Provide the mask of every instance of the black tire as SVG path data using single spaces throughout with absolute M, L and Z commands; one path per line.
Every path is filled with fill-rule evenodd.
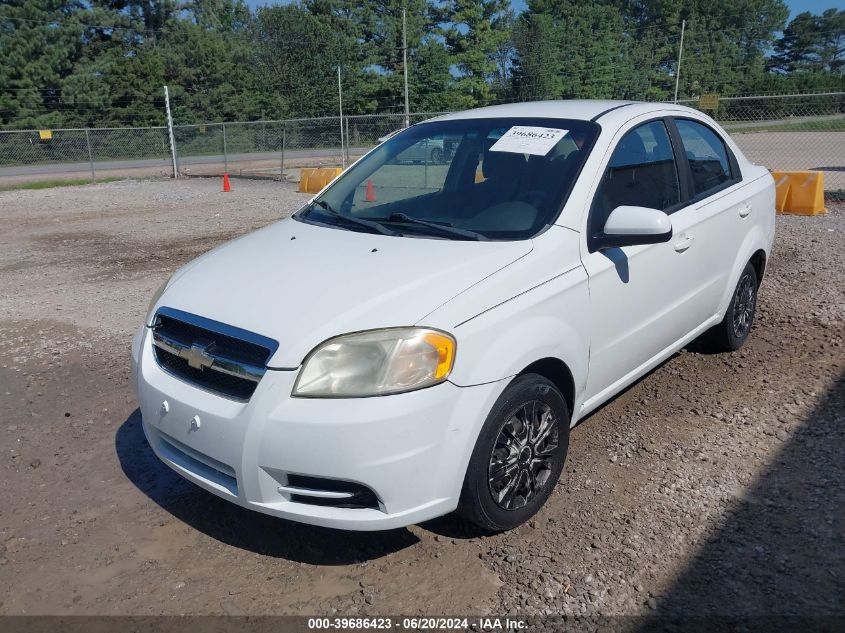
M 443 164 L 444 160 L 444 153 L 442 149 L 436 147 L 431 150 L 430 156 L 432 164 L 438 165 Z
M 562 394 L 552 382 L 537 374 L 525 374 L 514 379 L 495 403 L 482 428 L 467 469 L 457 512 L 460 516 L 487 531 L 498 532 L 511 529 L 525 522 L 542 507 L 550 495 L 561 474 L 568 450 L 570 418 L 568 406 Z M 526 420 L 532 420 L 531 426 L 521 423 Z M 506 490 L 508 480 L 513 484 Z M 546 438 L 538 437 L 538 432 Z
M 758 280 L 755 268 L 749 262 L 743 270 L 732 297 L 724 318 L 721 323 L 714 327 L 705 334 L 703 341 L 709 350 L 717 352 L 735 351 L 742 347 L 749 335 L 752 327 L 757 304 Z

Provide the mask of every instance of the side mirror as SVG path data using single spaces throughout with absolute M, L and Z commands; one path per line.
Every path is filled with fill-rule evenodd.
M 636 206 L 620 206 L 613 210 L 609 216 L 602 232 L 594 236 L 597 248 L 617 247 L 660 243 L 669 241 L 672 236 L 672 226 L 669 216 L 662 211 L 656 209 Z

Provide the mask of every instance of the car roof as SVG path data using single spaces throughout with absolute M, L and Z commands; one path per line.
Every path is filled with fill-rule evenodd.
M 582 120 L 591 120 L 606 113 L 617 110 L 625 110 L 624 114 L 632 116 L 654 111 L 674 110 L 688 112 L 693 111 L 683 106 L 662 102 L 644 102 L 617 100 L 549 100 L 546 101 L 522 102 L 489 106 L 444 115 L 428 120 L 435 121 L 486 118 L 554 118 Z

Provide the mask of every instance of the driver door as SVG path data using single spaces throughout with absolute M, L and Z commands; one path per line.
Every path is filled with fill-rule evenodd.
M 617 206 L 628 205 L 656 208 L 670 213 L 681 208 L 686 195 L 666 124 L 661 118 L 643 123 L 625 133 L 614 149 L 592 202 L 587 223 L 586 251 L 581 254 L 589 278 L 590 298 L 590 360 L 584 407 L 590 408 L 631 379 L 661 352 L 672 345 L 696 326 L 695 307 L 688 303 L 688 267 L 684 260 L 684 230 L 673 220 L 673 237 L 665 243 L 599 249 L 592 236 L 601 231 L 608 216 Z

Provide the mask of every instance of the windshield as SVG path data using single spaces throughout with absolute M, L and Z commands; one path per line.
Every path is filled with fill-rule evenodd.
M 391 137 L 346 172 L 310 205 L 294 216 L 299 220 L 355 231 L 461 240 L 513 240 L 530 238 L 555 221 L 598 134 L 599 128 L 595 123 L 574 120 L 539 118 L 500 118 L 455 120 L 424 123 L 409 128 Z

